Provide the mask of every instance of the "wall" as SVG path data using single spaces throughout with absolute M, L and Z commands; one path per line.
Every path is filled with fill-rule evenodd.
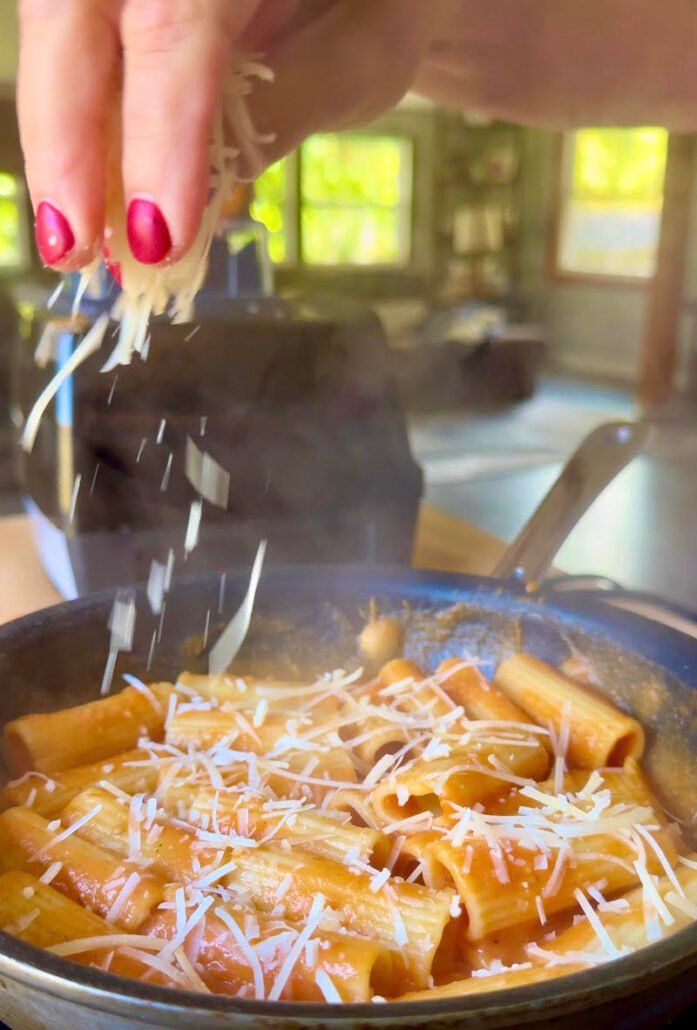
M 13 83 L 16 74 L 17 56 L 17 0 L 0 0 L 0 86 Z
M 635 379 L 640 358 L 648 288 L 641 285 L 614 285 L 557 279 L 551 272 L 551 253 L 554 210 L 557 187 L 559 138 L 557 134 L 536 130 L 526 130 L 524 134 L 525 167 L 521 235 L 520 280 L 521 291 L 547 332 L 552 362 L 563 369 L 590 375 L 605 376 L 630 382 Z M 689 216 L 691 226 L 680 344 L 679 377 L 684 383 L 697 336 L 697 174 Z

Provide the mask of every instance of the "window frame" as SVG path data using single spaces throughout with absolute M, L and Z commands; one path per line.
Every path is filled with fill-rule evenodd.
M 431 119 L 425 118 L 423 112 L 394 110 L 366 127 L 347 131 L 346 136 L 400 136 L 410 148 L 411 160 L 403 172 L 409 176 L 410 193 L 409 202 L 399 205 L 403 210 L 403 225 L 408 225 L 410 240 L 409 254 L 405 262 L 369 264 L 312 264 L 305 261 L 302 254 L 302 148 L 286 157 L 286 195 L 284 199 L 284 225 L 286 233 L 286 256 L 284 261 L 274 264 L 274 274 L 280 286 L 295 286 L 307 282 L 322 283 L 341 274 L 342 279 L 359 285 L 369 280 L 424 277 L 430 273 L 434 249 L 432 223 L 434 211 L 432 182 L 434 131 Z
M 581 286 L 586 285 L 607 288 L 646 290 L 652 283 L 656 273 L 648 276 L 577 271 L 564 268 L 560 262 L 564 221 L 564 206 L 569 193 L 566 188 L 569 177 L 573 151 L 568 144 L 578 130 L 570 130 L 558 134 L 555 155 L 553 205 L 551 227 L 549 235 L 548 264 L 551 278 L 561 283 Z

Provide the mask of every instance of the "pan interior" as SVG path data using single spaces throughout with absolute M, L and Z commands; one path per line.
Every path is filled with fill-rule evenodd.
M 318 568 L 270 571 L 263 580 L 252 626 L 238 663 L 239 670 L 288 676 L 311 675 L 338 668 L 353 669 L 359 664 L 356 641 L 373 601 L 381 612 L 399 615 L 406 625 L 406 654 L 430 670 L 447 657 L 475 656 L 487 674 L 509 653 L 523 649 L 557 665 L 572 653 L 590 661 L 603 690 L 618 706 L 640 718 L 647 732 L 646 766 L 662 801 L 675 819 L 688 822 L 697 810 L 697 712 L 695 642 L 632 615 L 614 612 L 592 604 L 574 611 L 528 599 L 491 580 L 403 570 Z M 0 725 L 26 712 L 51 710 L 97 698 L 108 647 L 107 622 L 114 594 L 105 593 L 41 612 L 0 629 Z M 204 671 L 203 631 L 210 610 L 210 641 L 238 606 L 246 588 L 246 575 L 231 573 L 225 578 L 222 605 L 220 576 L 205 576 L 178 583 L 169 596 L 161 636 L 148 671 L 146 655 L 159 621 L 149 615 L 144 590 L 137 590 L 138 614 L 134 652 L 120 656 L 114 681 L 116 690 L 125 671 L 150 679 L 172 679 L 180 670 Z M 686 945 L 695 948 L 694 933 Z

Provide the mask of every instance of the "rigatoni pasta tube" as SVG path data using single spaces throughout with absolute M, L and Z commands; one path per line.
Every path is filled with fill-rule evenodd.
M 654 883 L 655 890 L 668 912 L 670 918 L 667 922 L 657 916 L 652 920 L 647 919 L 646 905 L 651 901 L 640 886 L 624 895 L 616 909 L 609 911 L 602 906 L 596 910 L 596 914 L 615 949 L 619 951 L 626 948 L 633 950 L 646 946 L 656 939 L 670 936 L 693 922 L 697 913 L 697 870 L 678 865 L 675 870 L 674 875 L 682 890 L 682 895 L 677 891 L 673 882 L 666 875 Z M 579 953 L 609 957 L 607 950 L 587 917 L 561 933 L 552 941 L 544 945 L 544 951 L 561 956 Z M 655 927 L 656 936 L 650 929 Z
M 103 937 L 107 943 L 101 948 L 95 944 L 71 955 L 71 959 L 82 964 L 99 964 L 113 948 L 114 926 L 26 872 L 13 871 L 0 876 L 0 929 L 34 946 L 48 949 L 77 940 L 90 940 Z M 115 955 L 110 964 L 110 971 L 125 976 L 139 979 L 153 970 L 136 959 Z M 161 976 L 156 982 L 169 983 Z
M 355 722 L 345 724 L 342 730 L 342 738 L 368 771 L 383 755 L 396 752 L 406 745 L 410 738 L 406 729 L 393 719 L 381 718 L 379 712 L 367 716 L 364 708 L 355 702 L 352 709 L 355 714 Z
M 9 782 L 0 793 L 3 807 L 26 805 L 45 817 L 50 817 L 60 812 L 79 792 L 101 780 L 106 780 L 126 793 L 154 792 L 158 781 L 158 771 L 155 766 L 146 764 L 149 757 L 148 751 L 135 749 L 100 761 L 54 773 L 51 777 L 36 773 L 25 774 L 20 781 Z
M 563 775 L 559 792 L 562 795 L 577 794 L 585 789 L 592 776 L 596 781 L 595 794 L 604 791 L 610 791 L 612 806 L 621 804 L 652 809 L 655 822 L 663 826 L 667 825 L 659 804 L 635 759 L 628 758 L 621 769 L 588 770 L 584 769 L 573 769 Z M 491 815 L 503 815 L 517 813 L 522 806 L 536 808 L 548 803 L 557 793 L 558 786 L 553 778 L 534 785 L 538 796 L 522 795 L 518 789 L 488 803 L 487 810 Z
M 446 801 L 468 807 L 504 791 L 507 786 L 506 779 L 496 774 L 496 762 L 507 772 L 523 778 L 538 779 L 546 775 L 549 765 L 549 755 L 539 739 L 533 735 L 496 733 L 496 741 L 488 741 L 485 734 L 479 740 L 475 734 L 467 745 L 452 748 L 448 756 L 431 759 L 417 759 L 396 774 L 380 782 L 373 792 L 372 803 L 378 817 L 386 825 L 426 810 L 439 815 Z
M 96 937 L 114 933 L 114 929 L 102 919 L 28 873 L 15 869 L 0 876 L 0 929 L 38 947 L 47 948 L 73 939 Z M 82 960 L 86 962 L 95 959 L 100 952 L 96 950 L 82 954 Z
M 198 750 L 206 750 L 223 741 L 232 748 L 260 754 L 269 752 L 279 738 L 286 733 L 286 720 L 279 717 L 269 718 L 261 727 L 254 727 L 251 722 L 236 711 L 230 712 L 219 709 L 187 709 L 177 712 L 168 720 L 165 739 L 167 743 L 184 749 L 193 744 Z
M 278 920 L 264 915 L 237 911 L 232 904 L 220 902 L 206 914 L 203 930 L 196 934 L 196 963 L 207 986 L 216 993 L 246 997 L 255 997 L 255 964 L 250 958 L 250 950 L 254 952 L 263 984 L 263 996 L 270 995 L 282 963 L 278 956 L 288 952 L 300 929 L 279 928 Z M 279 996 L 279 1000 L 323 1001 L 324 997 L 316 978 L 317 970 L 322 968 L 330 978 L 343 1002 L 368 1002 L 375 993 L 388 993 L 394 982 L 392 956 L 387 948 L 375 941 L 327 932 L 318 929 L 301 951 Z M 175 910 L 171 909 L 156 911 L 142 930 L 150 936 L 172 939 L 178 930 Z M 171 904 L 176 893 L 175 888 L 168 888 L 165 899 Z M 242 948 L 238 940 L 247 938 L 248 947 Z M 267 942 L 277 941 L 277 947 L 262 947 Z M 238 933 L 230 932 L 231 922 L 238 928 Z
M 376 815 L 370 799 L 370 794 L 365 790 L 350 788 L 340 788 L 330 793 L 327 798 L 326 808 L 348 813 L 352 816 L 354 823 L 376 829 L 380 828 L 381 822 Z
M 609 894 L 639 883 L 639 875 L 635 867 L 637 852 L 631 842 L 613 833 L 599 833 L 570 840 L 565 852 L 557 848 L 544 864 L 539 861 L 540 852 L 508 840 L 505 847 L 494 838 L 490 841 L 475 839 L 467 843 L 468 855 L 463 861 L 463 850 L 444 839 L 434 841 L 427 848 L 430 859 L 439 862 L 450 875 L 466 910 L 468 940 L 477 941 L 497 930 L 539 918 L 539 903 L 547 916 L 572 907 L 577 903 L 574 891 L 605 881 Z M 668 832 L 654 831 L 652 835 L 671 864 L 677 860 Z M 647 847 L 647 869 L 653 874 L 662 872 L 663 867 L 651 847 Z
M 222 834 L 232 832 L 240 836 L 263 840 L 289 840 L 294 847 L 340 861 L 351 851 L 362 862 L 369 862 L 376 849 L 382 854 L 389 852 L 391 844 L 383 834 L 371 828 L 355 826 L 349 821 L 333 818 L 318 811 L 274 806 L 273 802 L 236 792 L 228 792 L 187 784 L 188 797 L 185 803 L 187 820 L 206 830 L 215 825 Z M 183 796 L 181 787 L 172 787 L 173 814 L 180 813 Z M 168 787 L 161 800 L 168 809 Z
M 496 671 L 495 682 L 511 699 L 542 725 L 551 724 L 557 734 L 561 734 L 566 720 L 569 728 L 568 759 L 570 765 L 591 768 L 621 765 L 628 756 L 640 759 L 644 748 L 644 732 L 639 722 L 618 710 L 612 703 L 574 682 L 543 662 L 527 654 L 515 654 L 501 663 Z
M 380 670 L 378 677 L 378 687 L 372 692 L 377 700 L 389 696 L 393 697 L 395 704 L 405 712 L 428 714 L 429 717 L 436 718 L 447 714 L 456 706 L 435 679 L 427 677 L 423 670 L 415 663 L 407 659 L 397 658 L 385 664 Z M 389 689 L 403 683 L 403 688 L 396 694 L 391 694 Z
M 162 899 L 164 884 L 160 878 L 119 859 L 75 834 L 63 837 L 60 823 L 54 831 L 44 818 L 26 808 L 18 807 L 0 813 L 0 869 L 6 871 L 17 869 L 40 876 L 56 863 L 52 882 L 62 893 L 99 914 L 115 925 L 134 932 Z
M 17 776 L 33 770 L 48 774 L 84 764 L 96 762 L 135 747 L 140 737 L 145 734 L 156 740 L 160 738 L 163 730 L 168 699 L 174 688 L 170 683 L 151 685 L 145 693 L 130 686 L 118 693 L 96 701 L 50 713 L 26 715 L 7 724 L 4 730 L 5 744 L 11 768 Z
M 312 705 L 313 711 L 329 711 L 337 709 L 338 703 L 332 696 L 317 702 L 317 694 L 331 692 L 331 684 L 317 684 L 314 688 L 301 681 L 249 677 L 234 677 L 230 675 L 198 675 L 184 672 L 178 677 L 177 685 L 196 692 L 200 697 L 227 705 L 230 709 L 243 707 L 247 710 L 255 708 L 259 701 L 264 701 L 272 714 L 276 708 L 288 710 L 302 710 L 305 701 Z
M 229 675 L 212 675 L 183 672 L 177 677 L 177 684 L 203 698 L 220 702 L 235 702 L 247 699 L 250 681 L 248 677 L 236 677 Z
M 336 783 L 349 785 L 356 782 L 358 778 L 349 751 L 342 747 L 334 747 L 318 752 L 309 752 L 302 750 L 289 750 L 279 755 L 279 760 L 288 765 L 288 770 L 293 776 L 288 776 L 281 770 L 270 768 L 268 772 L 268 784 L 278 795 L 293 798 L 305 797 L 317 804 L 321 804 L 326 795 L 336 789 Z M 262 760 L 260 768 L 264 768 Z
M 532 721 L 528 715 L 503 692 L 490 684 L 476 666 L 465 664 L 462 659 L 446 659 L 437 669 L 436 676 L 449 696 L 458 704 L 464 707 L 468 719 L 479 720 L 490 720 L 526 724 Z
M 531 965 L 521 969 L 513 969 L 496 974 L 483 976 L 472 976 L 430 988 L 424 991 L 409 992 L 399 997 L 400 1002 L 441 1000 L 442 999 L 485 993 L 546 982 L 587 968 L 580 962 L 572 965 L 549 968 Z
M 247 890 L 261 911 L 270 911 L 280 904 L 287 918 L 300 921 L 306 918 L 318 893 L 324 896 L 328 905 L 338 913 L 345 926 L 353 932 L 378 939 L 392 952 L 394 961 L 406 986 L 425 986 L 439 945 L 450 916 L 451 893 L 434 891 L 422 886 L 390 879 L 373 891 L 371 876 L 308 853 L 300 863 L 292 853 L 268 847 L 260 847 L 251 851 L 237 851 L 233 857 L 236 867 L 225 880 L 226 886 Z M 285 889 L 279 904 L 278 895 L 282 884 Z
M 624 762 L 621 768 L 608 768 L 599 770 L 573 769 L 564 774 L 562 782 L 562 793 L 577 794 L 585 788 L 592 776 L 597 782 L 597 790 L 607 790 L 611 792 L 613 804 L 628 803 L 653 807 L 658 818 L 660 814 L 660 807 L 636 759 L 629 757 Z M 539 790 L 547 795 L 555 792 L 554 780 L 551 779 L 539 784 Z M 515 791 L 512 798 L 520 800 L 519 794 Z
M 166 822 L 148 823 L 145 811 L 141 809 L 135 813 L 132 808 L 102 788 L 90 788 L 75 797 L 65 809 L 62 819 L 66 826 L 73 825 L 98 807 L 96 814 L 76 830 L 79 837 L 123 859 L 135 850 L 139 860 L 147 862 L 149 868 L 170 882 L 195 883 L 213 867 L 224 864 L 230 858 L 223 846 L 201 846 L 193 832 Z
M 576 905 L 575 891 L 605 881 L 605 890 L 611 893 L 639 883 L 638 861 L 645 850 L 650 874 L 663 873 L 663 861 L 675 866 L 678 857 L 670 834 L 665 828 L 645 830 L 643 837 L 633 829 L 635 825 L 665 825 L 656 802 L 635 761 L 628 758 L 625 770 L 591 773 L 579 769 L 565 775 L 562 793 L 557 795 L 553 781 L 518 789 L 490 804 L 486 814 L 463 814 L 477 832 L 471 840 L 466 833 L 456 842 L 458 830 L 454 816 L 447 834 L 435 830 L 405 841 L 404 852 L 423 862 L 434 885 L 440 887 L 451 878 L 466 909 L 468 939 L 476 941 L 499 929 L 539 918 L 540 912 L 550 915 Z M 600 803 L 600 814 L 583 825 L 576 806 Z M 569 803 L 567 792 L 583 791 L 591 777 L 597 777 L 596 793 Z
M 453 889 L 454 885 L 453 879 L 431 850 L 431 844 L 441 839 L 441 831 L 435 830 L 426 830 L 419 832 L 413 833 L 403 839 L 394 867 L 396 875 L 406 878 L 414 874 L 415 870 L 419 868 L 419 875 L 427 886 L 437 889 Z

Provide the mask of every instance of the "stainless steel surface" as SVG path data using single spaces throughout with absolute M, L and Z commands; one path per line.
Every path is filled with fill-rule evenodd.
M 641 451 L 648 438 L 650 427 L 643 422 L 619 421 L 599 426 L 586 437 L 564 467 L 559 477 L 533 515 L 506 552 L 494 571 L 494 576 L 506 579 L 511 577 L 525 584 L 536 582 L 544 575 L 564 540 L 593 502 L 626 465 Z

